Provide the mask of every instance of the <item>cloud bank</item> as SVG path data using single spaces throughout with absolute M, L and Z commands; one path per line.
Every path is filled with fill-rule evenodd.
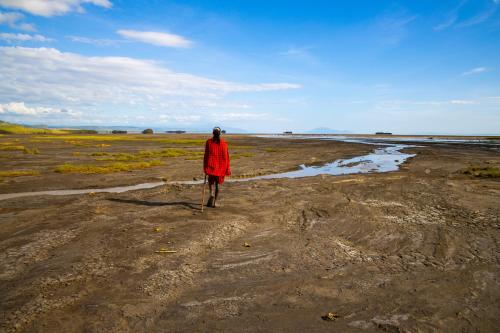
M 112 7 L 112 3 L 108 0 L 0 0 L 0 6 L 24 11 L 33 15 L 49 17 L 59 15 L 63 15 L 72 11 L 84 12 L 82 4 L 91 4 L 106 8 Z
M 12 102 L 10 103 L 0 104 L 0 114 L 19 116 L 33 116 L 37 117 L 58 116 L 65 116 L 78 117 L 82 113 L 70 111 L 66 109 L 53 108 L 49 107 L 30 107 L 26 105 L 22 102 Z
M 103 114 L 101 110 L 114 109 L 125 109 L 154 114 L 160 114 L 170 110 L 176 112 L 220 108 L 245 108 L 248 106 L 224 100 L 228 94 L 272 91 L 279 90 L 298 89 L 300 85 L 292 83 L 259 83 L 251 84 L 217 80 L 191 74 L 175 72 L 154 61 L 127 57 L 90 57 L 74 53 L 62 52 L 54 48 L 0 47 L 0 103 L 22 102 L 31 105 L 41 105 L 56 109 L 70 109 L 82 111 L 88 116 L 92 114 Z

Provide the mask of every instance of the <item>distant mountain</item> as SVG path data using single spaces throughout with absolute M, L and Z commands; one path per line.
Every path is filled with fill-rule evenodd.
M 304 134 L 352 134 L 352 132 L 344 130 L 340 130 L 332 129 L 324 127 L 318 127 L 320 128 L 315 128 L 308 131 L 304 132 Z

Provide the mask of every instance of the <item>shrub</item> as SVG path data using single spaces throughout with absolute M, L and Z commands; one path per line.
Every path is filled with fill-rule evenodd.
M 152 129 L 149 128 L 144 130 L 143 129 L 142 134 L 152 134 L 154 133 Z

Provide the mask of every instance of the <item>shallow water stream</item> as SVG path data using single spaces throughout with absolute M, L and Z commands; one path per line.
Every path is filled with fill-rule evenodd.
M 327 175 L 339 175 L 380 172 L 388 172 L 398 170 L 400 165 L 416 154 L 401 153 L 401 149 L 415 147 L 410 145 L 382 143 L 363 139 L 352 139 L 321 137 L 322 140 L 333 140 L 377 145 L 383 148 L 376 148 L 372 153 L 345 160 L 341 159 L 319 166 L 310 166 L 300 165 L 300 170 L 239 179 L 228 179 L 227 182 L 232 182 L 253 181 L 266 179 L 295 178 L 311 177 L 324 174 Z M 192 180 L 190 181 L 152 182 L 126 186 L 103 188 L 68 190 L 55 190 L 32 192 L 24 192 L 0 194 L 0 200 L 30 196 L 45 195 L 70 195 L 107 192 L 108 193 L 121 193 L 134 190 L 148 189 L 168 184 L 201 184 L 204 180 Z M 308 137 L 308 139 L 320 139 L 317 137 Z M 305 138 L 297 136 L 292 138 Z

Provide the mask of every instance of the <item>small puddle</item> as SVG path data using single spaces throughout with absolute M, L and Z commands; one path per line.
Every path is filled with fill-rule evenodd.
M 415 147 L 411 145 L 382 143 L 361 139 L 351 139 L 316 137 L 306 137 L 311 139 L 334 140 L 384 146 L 381 148 L 376 148 L 373 153 L 356 157 L 349 159 L 341 159 L 319 166 L 313 166 L 299 165 L 300 170 L 239 179 L 228 179 L 227 182 L 240 182 L 271 179 L 313 177 L 319 175 L 340 175 L 366 173 L 397 171 L 402 163 L 416 154 L 401 153 L 401 149 Z M 204 180 L 195 180 L 191 181 L 153 182 L 127 186 L 105 188 L 70 190 L 55 190 L 32 192 L 25 192 L 0 194 L 0 200 L 31 196 L 44 195 L 72 195 L 93 193 L 121 193 L 134 190 L 149 189 L 168 184 L 201 184 Z M 297 136 L 292 138 L 305 138 Z

